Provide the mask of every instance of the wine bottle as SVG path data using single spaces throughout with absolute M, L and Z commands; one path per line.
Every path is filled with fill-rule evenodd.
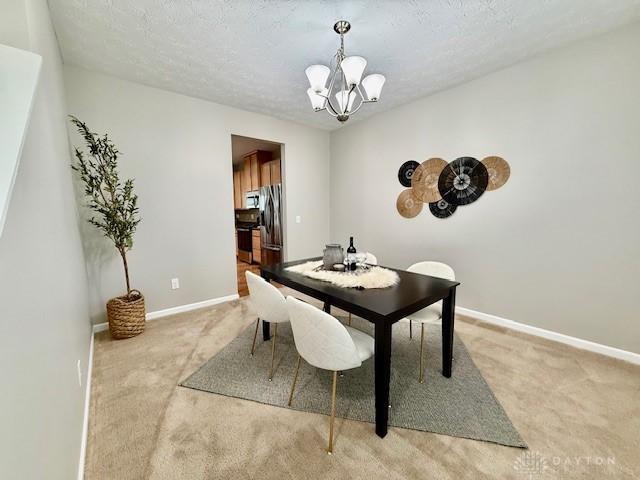
M 350 239 L 350 244 L 347 250 L 348 266 L 351 271 L 356 270 L 356 249 L 354 246 L 353 240 L 353 236 L 351 236 Z

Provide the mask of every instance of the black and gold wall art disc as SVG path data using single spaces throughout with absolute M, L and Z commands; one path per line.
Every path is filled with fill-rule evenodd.
M 460 157 L 449 163 L 443 170 L 438 181 L 438 189 L 443 199 L 448 203 L 457 206 L 461 206 L 470 204 L 480 198 L 487 188 L 489 179 L 488 173 L 486 167 L 474 157 Z
M 411 183 L 414 172 L 420 164 L 417 161 L 411 160 L 402 164 L 398 172 L 398 178 L 400 183 L 405 187 L 411 187 Z
M 451 216 L 456 210 L 458 206 L 448 203 L 446 200 L 442 199 L 435 202 L 429 203 L 429 208 L 431 212 L 435 217 L 443 219 Z

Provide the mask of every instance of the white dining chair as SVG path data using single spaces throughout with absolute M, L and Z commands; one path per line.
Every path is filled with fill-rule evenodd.
M 364 261 L 364 263 L 368 264 L 369 265 L 374 265 L 374 266 L 378 264 L 378 261 L 375 255 L 369 252 L 365 252 L 366 257 Z M 351 326 L 352 320 L 352 315 L 350 312 L 348 315 L 348 325 Z
M 373 356 L 374 352 L 374 339 L 367 334 L 356 329 L 345 326 L 334 317 L 312 305 L 288 296 L 286 301 L 295 344 L 298 354 L 298 358 L 288 403 L 291 406 L 301 360 L 301 358 L 314 367 L 332 371 L 333 376 L 331 410 L 329 430 L 328 453 L 331 454 L 333 450 L 333 436 L 338 372 L 360 367 L 364 361 Z
M 289 321 L 285 298 L 276 287 L 259 276 L 249 271 L 245 272 L 249 292 L 250 292 L 249 300 L 253 310 L 258 316 L 255 329 L 251 352 L 252 356 L 254 353 L 256 340 L 260 319 L 274 324 L 272 344 L 272 350 L 271 367 L 269 375 L 269 381 L 272 381 L 274 370 L 274 363 L 276 350 L 277 332 L 278 324 Z
M 366 264 L 373 265 L 377 265 L 378 263 L 378 261 L 375 255 L 369 252 L 365 252 L 366 257 L 365 262 Z
M 421 337 L 420 350 L 419 373 L 419 382 L 424 383 L 423 355 L 424 345 L 424 328 L 425 324 L 439 324 L 442 319 L 442 301 L 438 302 L 410 315 L 405 320 L 409 320 L 410 340 L 412 337 L 412 322 L 416 322 L 421 324 Z M 423 261 L 411 265 L 407 270 L 412 272 L 430 276 L 442 278 L 453 281 L 455 280 L 455 271 L 448 265 L 440 262 L 428 261 Z

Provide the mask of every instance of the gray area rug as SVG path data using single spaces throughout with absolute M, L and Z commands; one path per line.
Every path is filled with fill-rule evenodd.
M 523 448 L 527 447 L 472 360 L 462 341 L 456 336 L 454 344 L 454 359 L 452 376 L 449 380 L 441 375 L 441 339 L 440 326 L 425 326 L 426 371 L 424 384 L 418 383 L 420 335 L 420 326 L 414 324 L 414 338 L 409 340 L 408 323 L 398 323 L 393 329 L 389 424 L 393 426 L 491 442 L 503 445 Z M 221 351 L 180 384 L 185 387 L 297 410 L 326 414 L 330 413 L 331 372 L 318 369 L 302 361 L 292 407 L 287 406 L 297 355 L 289 323 L 279 325 L 276 358 L 277 368 L 272 382 L 268 381 L 272 341 L 262 341 L 262 326 L 258 333 L 255 355 L 249 356 L 255 326 L 255 322 Z M 374 362 L 372 357 L 359 368 L 347 371 L 338 379 L 336 415 L 348 419 L 375 423 L 374 384 Z M 354 317 L 352 326 L 373 335 L 373 324 Z

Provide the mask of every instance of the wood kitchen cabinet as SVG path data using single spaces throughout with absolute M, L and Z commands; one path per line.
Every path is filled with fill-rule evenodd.
M 257 157 L 255 153 L 245 157 L 243 167 L 243 176 L 246 177 L 245 184 L 244 192 L 258 190 L 260 186 L 259 183 L 259 167 Z
M 281 183 L 281 164 L 280 159 L 276 159 L 278 160 L 273 160 L 270 162 L 271 178 L 271 184 L 277 184 Z
M 276 159 L 263 163 L 260 167 L 260 171 L 261 185 L 269 185 L 281 183 L 281 171 L 280 160 Z
M 250 156 L 250 165 L 251 191 L 255 191 L 259 190 L 260 186 L 259 165 L 257 153 Z
M 261 243 L 260 230 L 255 228 L 252 232 L 252 252 L 253 262 L 260 264 L 261 262 Z
M 242 190 L 242 182 L 241 178 L 242 174 L 240 170 L 235 170 L 233 173 L 234 198 L 234 208 L 239 209 L 243 208 L 244 196 Z
M 241 173 L 242 198 L 243 207 L 245 207 L 244 202 L 244 198 L 247 192 L 252 191 L 251 184 L 251 178 L 250 163 L 249 159 L 245 157 L 245 159 Z
M 271 153 L 269 152 L 257 150 L 249 153 L 244 157 L 243 173 L 247 178 L 247 191 L 257 191 L 262 186 L 261 177 L 261 165 L 271 160 Z
M 273 184 L 271 182 L 271 167 L 270 162 L 265 162 L 260 165 L 260 174 L 261 186 L 269 185 Z
M 259 190 L 261 186 L 281 182 L 280 165 L 280 160 L 275 161 L 271 160 L 271 153 L 266 151 L 256 150 L 245 155 L 242 163 L 238 169 L 234 170 L 234 208 L 246 208 L 245 201 L 246 193 Z

